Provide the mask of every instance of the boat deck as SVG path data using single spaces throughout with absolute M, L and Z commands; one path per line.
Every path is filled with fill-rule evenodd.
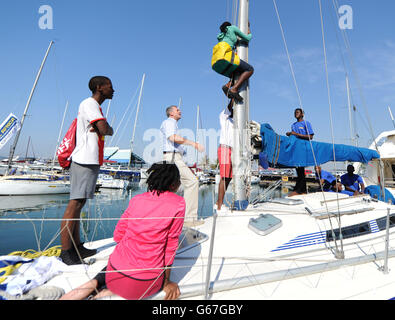
M 171 275 L 173 281 L 178 282 L 182 293 L 181 299 L 205 299 L 206 280 L 210 254 L 210 245 L 214 220 L 216 224 L 212 255 L 209 298 L 215 299 L 389 299 L 393 297 L 390 284 L 395 282 L 395 274 L 391 273 L 384 275 L 382 271 L 385 229 L 381 222 L 386 218 L 388 205 L 381 202 L 370 201 L 368 197 L 349 197 L 332 193 L 322 193 L 293 197 L 289 203 L 267 202 L 248 207 L 246 211 L 226 211 L 206 219 L 203 225 L 182 234 L 180 238 L 180 247 L 175 258 Z M 111 238 L 90 244 L 101 251 L 93 258 L 94 263 L 81 273 L 59 276 L 50 281 L 49 285 L 59 285 L 67 291 L 94 277 L 105 266 L 115 244 Z M 250 220 L 258 217 L 262 214 L 274 216 L 281 221 L 281 226 L 266 235 L 259 234 L 249 227 Z M 316 214 L 320 212 L 337 212 L 348 212 L 341 216 L 341 226 L 345 233 L 343 242 L 333 240 L 337 235 L 330 230 L 339 228 L 338 216 L 327 215 L 324 219 Z M 344 249 L 344 259 L 340 259 L 336 252 Z M 390 228 L 390 244 L 394 241 L 394 232 Z M 163 299 L 163 293 L 158 293 L 153 299 Z M 369 210 L 355 210 L 352 214 L 350 208 L 364 208 Z M 390 257 L 394 254 L 390 247 Z M 112 299 L 122 299 L 113 295 Z

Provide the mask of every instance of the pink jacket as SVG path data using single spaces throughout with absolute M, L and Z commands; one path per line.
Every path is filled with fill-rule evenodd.
M 163 271 L 163 267 L 172 265 L 178 245 L 179 237 L 182 231 L 185 213 L 185 201 L 183 197 L 171 192 L 162 193 L 158 197 L 157 193 L 147 192 L 136 196 L 131 200 L 128 207 L 122 216 L 115 229 L 114 234 L 114 239 L 117 243 L 116 247 L 110 257 L 109 261 L 115 269 L 129 276 L 139 279 L 151 279 L 155 278 Z

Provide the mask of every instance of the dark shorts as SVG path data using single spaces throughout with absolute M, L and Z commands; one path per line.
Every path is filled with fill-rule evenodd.
M 234 75 L 238 75 L 248 71 L 254 71 L 254 68 L 249 64 L 243 60 L 240 59 L 240 63 L 238 67 L 235 69 L 234 74 Z
M 305 167 L 297 167 L 296 169 L 297 175 L 296 184 L 294 190 L 296 192 L 300 194 L 306 193 L 307 191 L 307 187 L 305 173 Z
M 331 182 L 330 182 L 326 180 L 324 180 L 323 189 L 325 191 L 336 190 L 336 183 L 339 181 L 334 180 Z

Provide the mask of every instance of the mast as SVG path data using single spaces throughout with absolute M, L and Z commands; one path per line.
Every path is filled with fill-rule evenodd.
M 10 151 L 8 162 L 8 167 L 6 173 L 6 175 L 8 175 L 10 170 L 12 161 L 19 138 L 25 119 L 27 112 L 29 107 L 36 87 L 47 58 L 50 50 L 54 42 L 52 41 L 51 41 L 45 55 L 37 75 L 25 107 L 24 113 L 21 120 L 20 125 L 20 129 L 17 133 L 13 144 Z
M 232 153 L 232 157 L 234 193 L 234 210 L 245 210 L 248 205 L 247 190 L 248 186 L 249 160 L 249 149 L 250 141 L 248 138 L 248 132 L 247 128 L 249 119 L 249 86 L 248 81 L 241 86 L 239 94 L 244 98 L 242 103 L 235 102 L 234 107 L 234 144 Z M 239 29 L 246 34 L 248 33 L 249 11 L 249 0 L 240 0 L 239 7 Z M 238 47 L 238 54 L 241 60 L 248 62 L 248 44 L 241 42 Z
M 196 127 L 196 132 L 195 141 L 198 142 L 198 138 L 199 124 L 199 119 L 200 107 L 198 104 L 197 108 L 197 112 Z M 196 173 L 197 172 L 198 164 L 198 152 L 199 151 L 195 150 L 196 169 Z
M 31 136 L 29 136 L 26 150 L 25 159 L 25 164 L 26 162 L 28 153 L 29 143 L 30 145 Z
M 389 105 L 388 108 L 392 122 L 394 126 L 395 129 L 395 122 L 391 109 Z
M 65 119 L 65 115 L 66 116 L 69 104 L 69 101 L 67 101 L 66 104 L 65 109 L 62 120 L 60 128 L 57 142 L 56 146 L 55 151 L 52 162 L 52 170 L 53 170 L 55 162 L 57 151 L 58 148 L 60 143 L 61 136 L 63 129 Z
M 136 125 L 137 123 L 140 106 L 141 98 L 145 80 L 145 74 L 143 74 L 143 76 L 139 95 L 137 108 L 135 121 L 133 131 L 131 143 L 130 155 L 129 160 L 128 168 L 130 168 L 133 154 L 133 147 L 135 135 Z
M 348 102 L 349 118 L 350 132 L 351 141 L 354 146 L 357 146 L 354 132 L 352 120 L 351 101 L 350 89 L 349 80 L 348 76 L 346 74 L 346 84 L 347 92 Z

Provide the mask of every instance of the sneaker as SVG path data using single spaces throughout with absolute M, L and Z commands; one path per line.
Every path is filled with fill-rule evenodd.
M 88 249 L 83 246 L 84 243 L 80 243 L 77 247 L 78 252 L 82 259 L 84 259 L 91 256 L 95 255 L 97 252 L 97 250 L 95 249 Z
M 234 99 L 236 102 L 241 103 L 243 102 L 243 99 L 238 92 L 234 92 L 230 90 L 229 90 L 227 95 L 230 99 Z
M 62 250 L 60 255 L 59 257 L 62 261 L 64 263 L 67 265 L 73 265 L 84 264 L 84 263 L 78 256 L 74 249 L 71 249 L 67 250 Z
M 225 84 L 222 88 L 223 91 L 226 96 L 227 98 L 228 96 L 228 95 L 230 88 L 226 85 Z

